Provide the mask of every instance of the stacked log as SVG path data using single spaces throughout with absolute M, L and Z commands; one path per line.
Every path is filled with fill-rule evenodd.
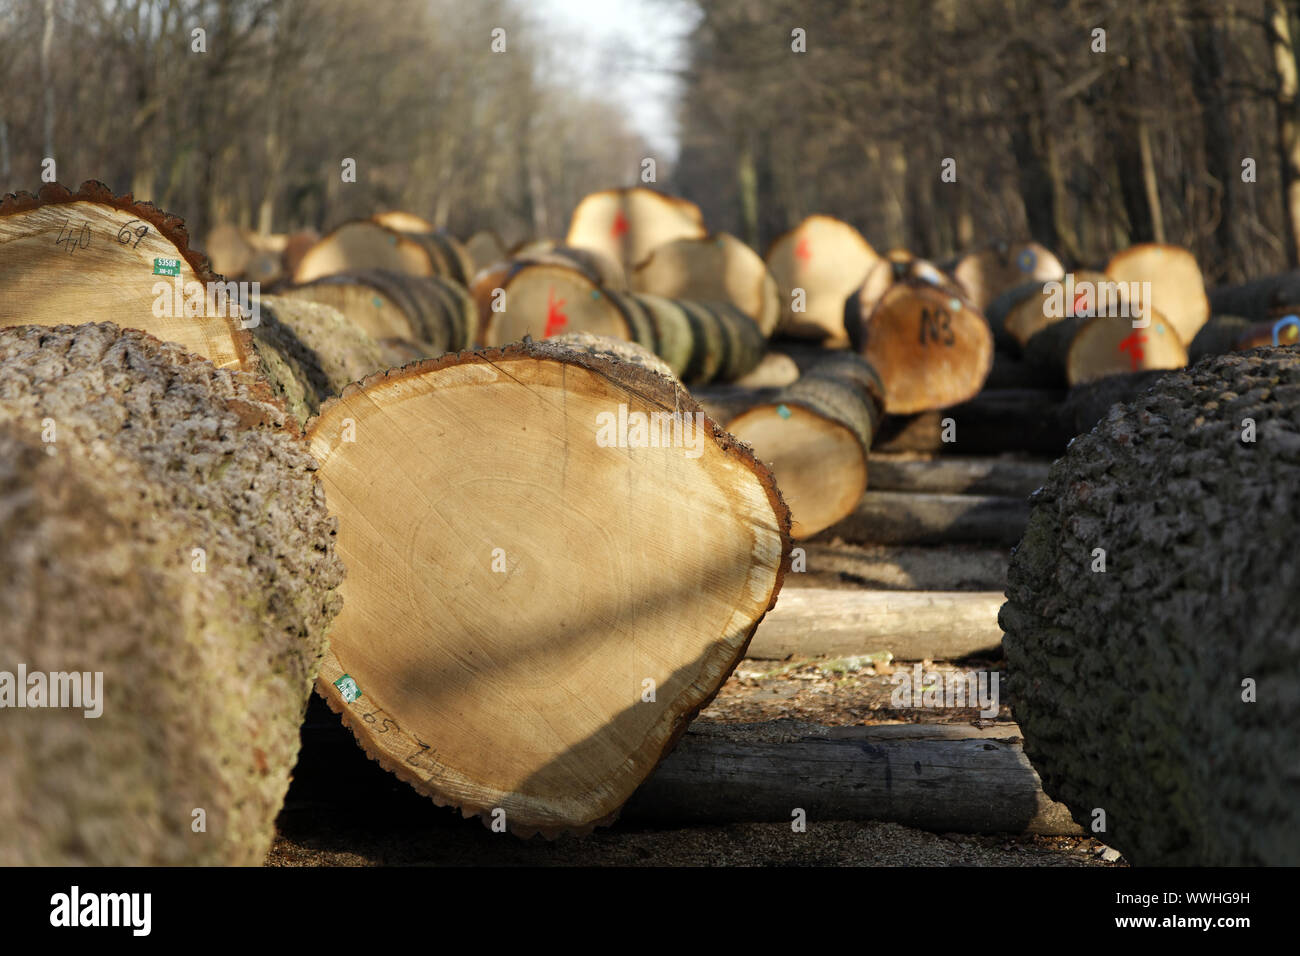
M 1014 713 L 1046 792 L 1069 806 L 1074 818 L 1138 865 L 1300 865 L 1300 734 L 1300 681 L 1291 665 L 1300 650 L 1300 607 L 1294 599 L 1300 572 L 1294 557 L 1300 428 L 1300 364 L 1294 350 L 1285 348 L 1214 357 L 1186 371 L 1168 373 L 1132 404 L 1111 409 L 1106 419 L 1055 463 L 1011 564 L 1006 604 L 1001 613 Z
M 333 307 L 392 354 L 413 350 L 420 357 L 429 357 L 470 347 L 478 334 L 477 310 L 467 289 L 455 281 L 436 276 L 420 277 L 380 270 L 361 270 L 332 275 L 304 284 L 280 288 L 277 293 L 282 297 L 316 302 Z
M 502 308 L 487 311 L 481 338 L 483 346 L 496 347 L 530 338 L 541 339 L 575 330 L 635 342 L 658 354 L 678 376 L 691 383 L 737 379 L 756 366 L 763 354 L 764 338 L 752 319 L 729 302 L 702 302 L 622 292 L 600 285 L 583 271 L 566 263 L 536 262 L 519 264 L 504 281 L 496 301 Z
M 1101 315 L 1066 318 L 1050 324 L 1034 335 L 1025 347 L 1025 359 L 1040 366 L 1059 370 L 1065 383 L 1071 386 L 1089 383 L 1110 375 L 1124 375 L 1154 369 L 1172 369 L 1184 367 L 1188 359 L 1187 351 L 1175 328 L 1159 313 L 1153 310 L 1142 320 L 1147 326 L 1135 325 L 1132 319 L 1120 316 Z
M 275 296 L 263 296 L 260 300 L 260 321 L 254 330 L 254 338 L 263 374 L 272 386 L 273 391 L 300 426 L 317 413 L 323 401 L 340 393 L 345 386 L 395 364 L 377 343 L 336 309 L 316 302 Z
M 1027 282 L 1041 283 L 1064 278 L 1065 271 L 1059 259 L 1049 250 L 1034 241 L 1013 242 L 1001 242 L 964 256 L 952 263 L 951 273 L 960 284 L 973 304 L 983 312 L 999 295 Z
M 789 336 L 817 340 L 829 347 L 843 347 L 848 341 L 843 320 L 844 301 L 857 290 L 881 258 L 853 226 L 830 216 L 816 215 L 807 218 L 793 229 L 772 240 L 764 259 L 778 286 L 781 304 L 778 332 Z
M 1023 286 L 1007 295 L 1013 298 L 1020 292 L 1027 293 L 1012 301 L 1004 298 L 989 309 L 990 324 L 1001 333 L 1000 341 L 1009 352 L 1022 352 L 1037 333 L 1064 319 L 1085 318 L 1099 315 L 1120 316 L 1133 316 L 1141 303 L 1129 303 L 1125 286 L 1103 273 L 1082 271 L 1065 275 L 1063 280 L 1052 280 L 1034 285 L 1028 292 Z
M 964 297 L 964 292 L 952 277 L 927 260 L 921 259 L 902 249 L 893 249 L 871 268 L 860 286 L 845 300 L 843 314 L 845 333 L 851 347 L 860 348 L 864 328 L 884 294 L 897 283 L 909 280 L 920 280 L 945 290 L 958 297 Z
M 375 760 L 433 800 L 525 835 L 585 831 L 610 821 L 728 676 L 775 597 L 787 567 L 789 516 L 770 475 L 744 448 L 706 419 L 681 386 L 650 368 L 570 345 L 542 342 L 447 356 L 366 380 L 326 405 L 308 429 L 322 482 L 340 520 L 338 548 L 350 571 L 317 688 Z M 431 579 L 457 583 L 454 588 L 430 587 Z
M 616 291 L 627 291 L 627 279 L 620 265 L 602 253 L 589 249 L 559 244 L 547 240 L 530 244 L 514 253 L 508 258 L 497 261 L 479 270 L 470 284 L 470 292 L 477 308 L 480 325 L 485 327 L 490 323 L 492 313 L 502 311 L 502 290 L 507 280 L 527 265 L 543 264 L 576 270 L 597 286 Z
M 149 204 L 118 196 L 101 183 L 88 181 L 74 192 L 58 184 L 45 185 L 37 196 L 22 192 L 5 196 L 0 206 L 0 327 L 23 324 L 60 325 L 72 318 L 85 322 L 112 321 L 179 344 L 220 368 L 255 369 L 251 340 L 236 296 L 215 300 L 210 294 L 218 281 L 203 256 L 190 249 L 184 223 Z
M 630 276 L 633 290 L 667 297 L 703 301 L 723 301 L 731 303 L 747 315 L 758 327 L 765 338 L 775 331 L 781 312 L 779 292 L 776 281 L 762 259 L 745 243 L 730 234 L 720 233 L 703 237 L 678 239 L 656 247 Z
M 1241 284 L 1213 289 L 1208 294 L 1213 313 L 1236 315 L 1258 322 L 1279 318 L 1290 313 L 1300 313 L 1300 269 L 1281 274 L 1263 277 Z
M 993 336 L 984 317 L 950 285 L 937 285 L 919 278 L 906 278 L 890 285 L 871 313 L 852 336 L 857 350 L 879 373 L 885 388 L 885 412 L 902 415 L 951 406 L 969 400 L 981 390 L 991 370 L 994 347 Z M 847 307 L 851 310 L 856 306 L 851 299 Z
M 499 261 L 507 257 L 507 248 L 501 238 L 493 229 L 483 229 L 475 232 L 464 240 L 465 249 L 474 265 L 476 272 L 491 264 Z
M 884 387 L 875 369 L 853 352 L 833 354 L 767 401 L 751 407 L 725 424 L 729 431 L 751 445 L 759 459 L 771 468 L 792 515 L 792 536 L 798 539 L 809 537 L 852 513 L 868 484 L 868 460 L 874 436 L 883 414 Z
M 1155 243 L 1144 243 L 1129 247 L 1113 256 L 1104 269 L 1105 274 L 1121 283 L 1136 283 L 1139 291 L 1144 283 L 1150 283 L 1150 301 L 1141 303 L 1146 311 L 1158 312 L 1174 330 L 1184 345 L 1189 344 L 1210 316 L 1210 306 L 1200 268 L 1191 252 L 1179 246 Z
M 314 230 L 303 230 L 290 234 L 264 234 L 223 222 L 209 233 L 204 247 L 213 269 L 229 280 L 243 280 L 269 285 L 293 273 L 305 252 L 321 238 Z
M 0 642 L 8 657 L 5 670 L 24 664 L 29 674 L 72 674 L 82 689 L 58 708 L 36 710 L 30 684 L 19 685 L 28 709 L 15 706 L 15 688 L 0 681 L 0 865 L 258 865 L 265 859 L 298 751 L 299 727 L 334 614 L 342 568 L 333 551 L 334 529 L 312 461 L 292 424 L 256 377 L 215 366 L 175 345 L 105 323 L 72 327 L 25 326 L 0 330 L 0 568 Z M 59 695 L 51 678 L 47 705 Z
M 324 236 L 302 256 L 292 276 L 294 284 L 303 284 L 325 276 L 365 270 L 381 270 L 417 276 L 441 276 L 467 286 L 473 277 L 473 264 L 463 246 L 448 233 L 437 231 L 403 231 L 371 219 L 346 222 Z
M 699 208 L 686 200 L 643 187 L 599 191 L 588 195 L 576 207 L 572 216 L 566 242 L 570 246 L 592 249 L 620 263 L 629 275 L 655 248 L 678 239 L 703 237 L 706 233 Z

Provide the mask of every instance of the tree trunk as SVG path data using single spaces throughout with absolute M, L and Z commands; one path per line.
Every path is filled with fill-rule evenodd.
M 107 324 L 0 330 L 0 575 L 0 641 L 11 665 L 23 662 L 30 671 L 99 674 L 98 713 L 88 720 L 83 707 L 55 710 L 16 710 L 11 674 L 0 675 L 0 863 L 7 865 L 259 865 L 266 856 L 299 749 L 299 726 L 339 600 L 335 592 L 344 572 L 334 553 L 334 531 L 310 456 L 283 412 L 256 378 L 219 369 L 176 346 Z
M 1285 213 L 1285 235 L 1287 263 L 1294 265 L 1300 264 L 1300 161 L 1300 83 L 1290 21 L 1290 4 L 1285 0 L 1270 0 L 1269 37 L 1273 52 L 1277 86 L 1275 98 L 1280 165 Z
M 683 389 L 665 376 L 596 351 L 547 342 L 453 355 L 364 381 L 325 406 L 308 431 L 322 483 L 339 519 L 338 547 L 350 571 L 317 688 L 374 758 L 422 793 L 522 835 L 583 831 L 609 822 L 729 675 L 775 597 L 788 564 L 789 516 L 770 474 L 744 447 L 706 420 Z M 337 683 L 347 674 L 361 695 L 344 697 Z
M 1300 483 L 1300 362 L 1292 349 L 1226 356 L 1160 378 L 1156 386 L 1074 443 L 1054 467 L 1010 567 L 1006 604 L 1001 615 L 1013 710 L 1047 794 L 1068 804 L 1077 822 L 1089 826 L 1105 810 L 1104 839 L 1137 865 L 1300 865 L 1300 734 L 1300 680 L 1290 662 L 1300 653 L 1300 566 L 1293 560 L 1297 513 L 1293 491 Z M 1244 422 L 1252 423 L 1252 440 L 1243 441 Z

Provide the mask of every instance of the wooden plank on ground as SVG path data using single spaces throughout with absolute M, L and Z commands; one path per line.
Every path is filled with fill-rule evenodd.
M 1040 781 L 1022 750 L 1019 727 L 1009 723 L 981 730 L 964 725 L 903 725 L 831 728 L 794 721 L 778 721 L 760 724 L 718 724 L 697 721 L 624 809 L 623 820 L 683 824 L 713 822 L 787 821 L 797 808 L 805 811 L 809 828 L 821 820 L 879 820 L 941 832 L 1082 834 L 1065 807 L 1043 794 Z
M 1045 483 L 1051 464 L 1048 460 L 1030 460 L 994 457 L 921 457 L 914 454 L 874 453 L 869 458 L 868 483 L 872 491 L 901 491 L 935 493 L 958 493 L 1026 497 Z
M 867 491 L 852 514 L 822 532 L 821 538 L 838 537 L 849 542 L 879 544 L 945 544 L 965 542 L 1012 546 L 1019 542 L 1027 525 L 1030 507 L 1028 499 L 1019 497 L 954 494 L 915 494 L 892 491 Z
M 817 588 L 791 588 L 782 590 L 776 604 L 759 625 L 746 653 L 749 658 L 782 660 L 788 657 L 845 656 L 889 650 L 897 660 L 954 660 L 977 654 L 1000 654 L 1002 633 L 998 623 L 998 613 L 1005 597 L 1001 592 L 935 592 L 881 591 Z
M 803 542 L 805 561 L 795 566 L 785 579 L 784 588 L 828 587 L 926 591 L 1004 591 L 1011 549 L 973 545 L 950 545 L 942 547 L 899 545 L 855 545 L 838 540 Z

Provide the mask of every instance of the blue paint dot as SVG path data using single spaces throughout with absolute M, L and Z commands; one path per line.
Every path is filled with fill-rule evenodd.
M 777 414 L 784 419 L 788 419 L 791 415 L 789 408 L 786 405 L 782 404 L 777 407 Z

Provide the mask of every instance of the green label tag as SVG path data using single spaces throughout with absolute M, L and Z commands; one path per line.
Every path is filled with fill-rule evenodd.
M 777 412 L 783 419 L 787 419 L 791 416 L 791 412 L 784 403 L 777 406 Z
M 345 703 L 351 703 L 358 699 L 362 696 L 358 686 L 353 678 L 349 674 L 345 674 L 333 683 L 340 691 Z
M 155 258 L 153 272 L 155 275 L 176 276 L 180 276 L 180 262 L 178 259 L 158 257 L 160 258 Z

